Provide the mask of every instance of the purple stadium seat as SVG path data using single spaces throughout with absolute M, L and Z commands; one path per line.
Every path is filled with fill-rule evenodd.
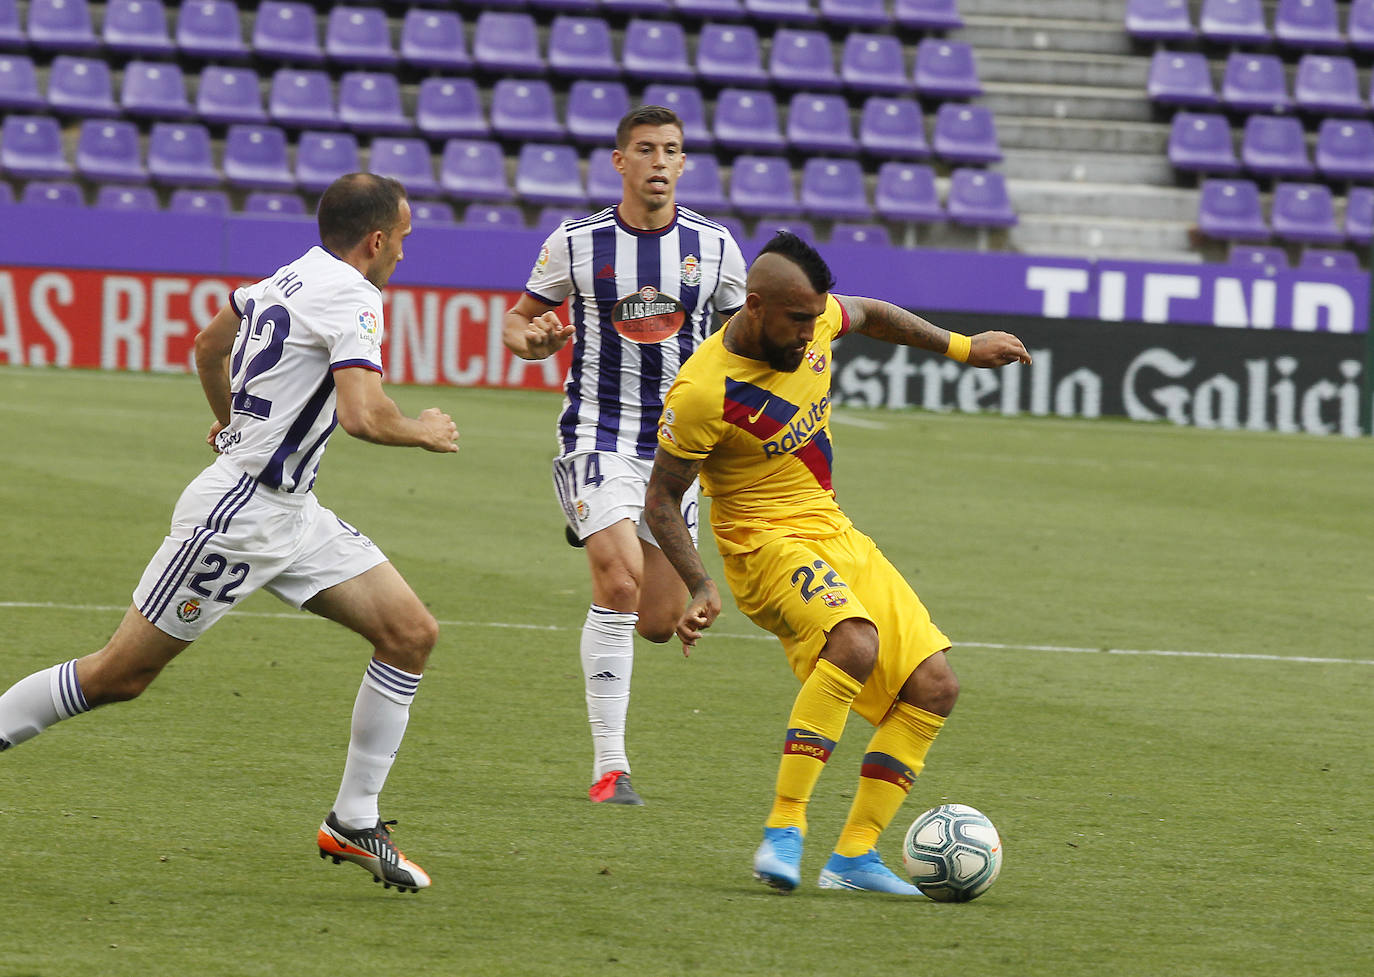
M 698 37 L 696 69 L 702 81 L 717 85 L 767 85 L 768 75 L 763 67 L 759 37 L 753 28 L 747 25 L 719 24 L 703 24 Z
M 1313 175 L 1313 167 L 1308 155 L 1302 123 L 1294 116 L 1272 116 L 1255 114 L 1246 119 L 1241 146 L 1241 159 L 1245 168 L 1252 173 L 1269 176 L 1292 177 L 1307 177 Z
M 317 64 L 324 60 L 324 54 L 319 42 L 314 11 L 309 4 L 292 0 L 264 0 L 257 8 L 252 38 L 252 47 L 255 54 L 265 59 L 290 63 Z
M 28 56 L 0 54 L 0 109 L 31 111 L 44 109 L 45 102 L 39 88 L 37 74 L 33 61 Z
M 945 102 L 937 109 L 932 138 L 932 147 L 936 156 L 949 161 L 971 163 L 990 163 L 1002 159 L 992 112 L 986 105 Z
M 343 125 L 355 131 L 369 133 L 398 134 L 411 132 L 414 126 L 404 111 L 399 83 L 394 74 L 378 71 L 352 71 L 343 73 L 339 81 L 338 118 Z
M 11 115 L 6 116 L 0 129 L 0 168 L 12 175 L 23 178 L 40 178 L 65 177 L 72 174 L 72 166 L 64 156 L 61 130 L 56 119 L 44 116 Z
M 577 206 L 559 205 L 549 205 L 540 209 L 536 217 L 534 229 L 541 238 L 546 238 L 554 229 L 567 220 L 576 220 L 587 216 L 585 208 Z
M 159 202 L 155 191 L 151 187 L 106 185 L 98 188 L 94 206 L 99 209 L 127 212 L 150 212 L 159 210 Z
M 27 46 L 27 38 L 20 21 L 17 0 L 0 0 L 0 48 L 22 48 Z M 0 202 L 12 199 L 12 192 L 5 183 L 0 191 Z M 6 192 L 10 193 L 8 199 L 4 196 Z
M 506 204 L 473 204 L 467 207 L 463 222 L 465 226 L 507 230 L 524 230 L 523 212 L 518 206 Z
M 673 10 L 671 0 L 601 0 L 600 5 L 602 9 L 614 15 L 632 15 L 647 14 L 659 16 L 668 16 Z
M 742 0 L 746 15 L 752 20 L 764 22 L 772 22 L 796 24 L 809 24 L 817 22 L 818 16 L 810 0 Z
M 1258 187 L 1254 182 L 1247 180 L 1210 179 L 1203 182 L 1199 196 L 1198 227 L 1204 235 L 1227 240 L 1262 241 L 1270 239 L 1270 230 L 1263 217 Z
M 630 109 L 630 100 L 626 88 L 618 82 L 580 80 L 574 82 L 569 91 L 566 106 L 566 124 L 569 135 L 576 142 L 610 147 L 614 144 L 618 122 Z
M 1279 183 L 1274 188 L 1271 212 L 1271 222 L 1275 236 L 1286 240 L 1303 243 L 1334 245 L 1342 243 L 1344 235 L 1336 223 L 1333 198 L 1330 188 L 1321 184 Z
M 113 52 L 166 56 L 172 54 L 174 46 L 168 31 L 167 13 L 162 0 L 106 0 L 102 37 L 105 47 Z
M 413 225 L 450 226 L 456 223 L 455 216 L 452 206 L 442 201 L 415 200 L 410 201 L 412 220 Z
M 87 0 L 31 0 L 28 7 L 27 34 L 30 45 L 42 50 L 91 51 L 99 47 L 99 41 L 93 29 L 91 11 Z
M 600 0 L 529 0 L 528 5 L 536 9 L 563 12 L 583 13 L 590 14 L 596 12 L 600 4 Z
M 58 54 L 52 61 L 48 82 L 48 105 L 58 113 L 88 116 L 116 116 L 121 112 L 115 100 L 113 80 L 108 62 L 103 59 Z
M 499 144 L 488 141 L 461 139 L 450 139 L 445 144 L 440 165 L 440 182 L 443 189 L 449 196 L 466 200 L 493 201 L 509 201 L 512 197 L 512 192 L 506 177 L 504 154 Z
M 1127 33 L 1134 38 L 1147 41 L 1166 41 L 1189 42 L 1196 38 L 1197 32 L 1192 21 L 1186 0 L 1127 0 L 1125 23 Z
M 266 121 L 267 116 L 263 106 L 257 73 L 251 68 L 210 65 L 201 71 L 196 104 L 196 115 L 205 121 L 223 123 Z
M 554 93 L 550 84 L 542 80 L 517 78 L 498 80 L 492 91 L 490 107 L 490 120 L 493 131 L 502 138 L 553 141 L 563 139 L 564 129 L 556 114 Z
M 89 180 L 117 183 L 146 183 L 150 177 L 142 161 L 138 128 L 134 123 L 120 120 L 87 119 L 81 125 L 76 152 L 76 172 Z
M 642 98 L 643 104 L 657 104 L 672 109 L 683 120 L 685 145 L 688 150 L 708 148 L 714 144 L 714 138 L 707 124 L 704 104 L 700 90 L 693 86 L 683 86 L 652 84 L 645 88 Z
M 676 188 L 676 198 L 679 203 L 699 212 L 727 211 L 729 204 L 724 192 L 720 165 L 715 156 L 708 153 L 688 154 L 683 171 Z
M 149 138 L 147 162 L 149 173 L 155 182 L 166 185 L 199 186 L 215 186 L 221 182 L 220 174 L 214 164 L 209 133 L 205 126 L 195 123 L 158 122 L 153 125 Z
M 815 94 L 800 92 L 793 95 L 790 101 L 786 131 L 787 142 L 791 148 L 810 153 L 852 155 L 858 150 L 849 116 L 848 104 L 843 96 L 838 94 Z
M 894 98 L 874 95 L 865 100 L 859 127 L 859 143 L 864 152 L 882 158 L 924 158 L 930 156 L 930 149 L 925 137 L 923 114 L 919 104 L 912 98 Z
M 858 33 L 850 33 L 846 38 L 842 52 L 840 72 L 844 86 L 855 91 L 894 93 L 905 93 L 909 87 L 901 41 L 896 36 Z
M 833 245 L 891 245 L 891 237 L 885 226 L 878 224 L 836 222 L 832 228 L 829 243 Z
M 418 138 L 379 136 L 371 141 L 369 160 L 369 172 L 393 178 L 405 185 L 409 195 L 422 196 L 440 194 L 440 186 L 434 175 L 434 164 L 426 141 Z
M 295 168 L 296 180 L 303 189 L 313 192 L 323 191 L 339 176 L 361 170 L 357 137 L 347 133 L 304 131 L 298 137 Z
M 1266 24 L 1261 0 L 1203 0 L 1199 18 L 1199 32 L 1202 38 L 1215 42 L 1234 45 L 1265 46 L 1271 41 L 1271 34 Z
M 1315 155 L 1316 168 L 1327 178 L 1365 183 L 1374 182 L 1374 124 L 1367 120 L 1356 120 L 1328 118 L 1321 123 L 1318 133 Z
M 289 165 L 286 136 L 282 129 L 270 126 L 236 125 L 230 125 L 225 136 L 223 166 L 225 178 L 230 185 L 252 189 L 271 190 L 289 190 L 295 188 L 296 182 Z
M 1355 50 L 1363 52 L 1374 51 L 1374 0 L 1350 0 L 1346 25 L 1346 34 L 1349 45 Z
M 574 149 L 565 145 L 526 143 L 521 148 L 516 165 L 515 186 L 517 195 L 528 203 L 564 207 L 580 207 L 585 205 L 586 197 L 581 181 L 578 157 Z
M 621 61 L 626 75 L 634 78 L 673 82 L 691 82 L 696 76 L 689 62 L 686 35 L 681 25 L 669 21 L 641 20 L 629 21 L 625 30 Z
M 588 158 L 587 173 L 587 195 L 593 207 L 602 207 L 616 204 L 621 200 L 623 193 L 623 185 L 621 175 L 615 170 L 612 160 L 612 149 L 603 146 L 592 150 Z M 678 198 L 681 203 L 680 192 Z
M 461 15 L 456 12 L 417 7 L 412 7 L 406 14 L 402 24 L 400 43 L 400 55 L 405 62 L 414 66 L 466 72 L 471 66 Z
M 758 222 L 754 233 L 749 239 L 746 252 L 759 250 L 780 231 L 788 231 L 796 235 L 814 246 L 819 241 L 814 228 L 809 221 L 798 218 L 778 217 L 765 217 Z M 745 241 L 740 240 L 742 249 L 746 247 Z
M 173 192 L 169 201 L 168 211 L 181 214 L 218 217 L 227 216 L 231 211 L 228 195 L 224 191 L 191 189 L 183 188 Z
M 1194 51 L 1182 52 L 1160 49 L 1153 54 L 1147 81 L 1147 92 L 1150 99 L 1159 104 L 1206 107 L 1213 107 L 1218 104 L 1206 55 Z
M 1283 62 L 1275 55 L 1250 53 L 1235 51 L 1228 56 L 1223 79 L 1221 100 L 1227 107 L 1243 112 L 1261 112 L 1280 113 L 1290 110 L 1293 102 L 1289 95 Z
M 481 94 L 475 82 L 470 78 L 427 77 L 420 83 L 416 107 L 416 126 L 425 135 L 436 138 L 465 137 L 486 137 L 490 132 L 483 110 Z
M 1340 28 L 1336 0 L 1279 0 L 1274 19 L 1274 35 L 1280 45 L 1293 48 L 1316 50 L 1339 50 L 1346 46 L 1345 37 Z
M 833 52 L 827 35 L 823 31 L 788 28 L 780 28 L 773 37 L 769 61 L 769 75 L 773 85 L 786 88 L 803 89 L 810 91 L 837 89 L 842 84 L 835 69 Z
M 53 181 L 39 180 L 29 182 L 25 187 L 19 202 L 26 205 L 68 207 L 85 207 L 84 194 L 78 185 L 69 181 Z
M 686 18 L 718 21 L 722 20 L 731 21 L 743 19 L 745 15 L 742 0 L 673 0 L 673 7 L 676 12 Z
M 1359 258 L 1349 250 L 1330 250 L 1322 248 L 1304 248 L 1298 264 L 1299 268 L 1323 271 L 1360 271 Z
M 1234 244 L 1230 246 L 1227 263 L 1231 265 L 1261 270 L 1264 274 L 1271 276 L 1278 270 L 1287 268 L 1289 264 L 1286 250 L 1282 247 L 1259 245 Z
M 1351 242 L 1368 247 L 1374 239 L 1374 188 L 1366 187 L 1352 187 L 1348 193 L 1345 213 L 1344 232 Z
M 849 27 L 872 28 L 884 28 L 893 23 L 888 13 L 886 0 L 820 0 L 819 7 L 820 20 L 824 23 Z
M 307 215 L 305 204 L 299 196 L 293 193 L 262 191 L 253 191 L 246 195 L 243 208 L 243 213 L 259 216 L 287 216 L 294 217 Z
M 717 94 L 713 127 L 717 143 L 723 148 L 735 150 L 760 150 L 781 151 L 786 145 L 780 129 L 778 108 L 772 92 L 764 90 L 726 88 Z
M 391 44 L 388 22 L 385 11 L 378 7 L 336 6 L 330 10 L 325 29 L 324 51 L 327 57 L 337 63 L 363 66 L 394 67 L 399 59 Z
M 917 44 L 912 82 L 919 93 L 936 98 L 972 98 L 982 93 L 982 86 L 978 77 L 972 49 L 968 44 L 936 38 L 926 38 Z
M 940 201 L 933 171 L 928 165 L 892 161 L 883 164 L 879 169 L 875 192 L 875 211 L 880 218 L 907 222 L 930 223 L 944 221 L 946 216 Z
M 734 210 L 744 214 L 766 214 L 780 216 L 799 216 L 799 207 L 795 194 L 790 165 L 785 158 L 739 155 L 734 161 L 731 173 L 730 199 Z
M 1168 156 L 1173 166 L 1179 170 L 1223 174 L 1236 173 L 1240 168 L 1234 149 L 1230 127 L 1225 116 L 1220 114 L 1179 111 L 1173 117 L 1168 148 Z
M 478 68 L 500 74 L 542 74 L 546 67 L 540 54 L 537 30 L 533 17 L 526 13 L 485 10 L 477 17 L 473 40 L 473 60 Z
M 893 0 L 893 19 L 899 26 L 925 31 L 929 30 L 938 31 L 953 30 L 963 27 L 963 21 L 957 9 L 957 0 Z
M 124 68 L 120 104 L 125 114 L 153 119 L 180 119 L 192 116 L 193 111 L 187 96 L 185 82 L 180 66 L 174 63 L 162 63 L 131 61 Z
M 333 85 L 328 74 L 321 70 L 282 68 L 273 73 L 268 100 L 269 117 L 276 123 L 296 127 L 333 128 L 340 124 L 334 101 Z
M 1350 58 L 1336 55 L 1306 54 L 1300 58 L 1294 83 L 1294 99 L 1298 108 L 1320 114 L 1340 114 L 1357 115 L 1364 114 L 1367 106 L 1360 93 L 1355 64 Z
M 620 74 L 620 66 L 616 59 L 609 27 L 606 21 L 593 17 L 559 16 L 554 19 L 548 36 L 547 64 L 552 72 L 559 75 L 586 78 L 614 78 Z
M 1017 217 L 1009 197 L 1003 176 L 1000 172 L 972 169 L 954 169 L 951 174 L 946 206 L 950 221 L 961 224 L 975 226 L 1009 227 L 1017 223 Z
M 250 50 L 244 41 L 237 5 L 229 0 L 192 0 L 181 6 L 177 16 L 176 45 L 183 53 L 197 57 L 235 60 L 248 56 Z
M 835 219 L 870 219 L 874 214 L 867 200 L 863 170 L 857 161 L 850 159 L 828 159 L 817 157 L 807 160 L 803 168 L 800 189 L 800 201 L 803 212 L 809 217 Z

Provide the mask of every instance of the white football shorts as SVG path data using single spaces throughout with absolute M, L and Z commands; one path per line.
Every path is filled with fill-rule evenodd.
M 143 617 L 168 634 L 185 641 L 195 640 L 241 599 L 262 587 L 297 609 L 323 589 L 345 582 L 387 560 L 373 542 L 321 504 L 313 492 L 291 493 L 270 489 L 221 455 L 188 485 L 175 506 L 170 531 L 145 570 L 132 598 Z
M 639 538 L 654 546 L 658 545 L 642 516 L 648 482 L 653 466 L 653 461 L 608 452 L 584 451 L 559 457 L 553 461 L 553 480 L 556 493 L 568 524 L 579 539 L 583 539 L 623 519 L 628 519 L 637 525 Z M 683 497 L 682 511 L 694 544 L 698 542 L 698 484 L 695 479 Z

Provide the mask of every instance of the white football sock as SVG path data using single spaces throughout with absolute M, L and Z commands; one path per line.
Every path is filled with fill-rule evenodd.
M 73 660 L 32 674 L 16 683 L 0 696 L 0 751 L 32 738 L 60 720 L 67 719 L 89 710 L 76 677 L 76 661 Z
M 345 828 L 358 829 L 375 826 L 379 819 L 378 799 L 401 743 L 408 721 L 409 709 L 422 676 L 403 671 L 373 658 L 369 664 L 354 705 L 347 759 L 339 791 L 333 809 L 338 820 Z
M 586 701 L 594 748 L 594 782 L 612 770 L 631 771 L 624 744 L 633 660 L 633 636 L 638 614 L 613 611 L 591 604 L 582 632 L 580 649 L 585 683 Z

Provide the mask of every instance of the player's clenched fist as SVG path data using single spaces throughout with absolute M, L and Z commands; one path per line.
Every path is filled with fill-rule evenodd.
M 450 415 L 438 408 L 427 408 L 421 412 L 418 419 L 425 427 L 430 437 L 421 445 L 428 450 L 443 453 L 459 451 L 458 442 L 460 436 L 455 423 Z
M 525 333 L 526 348 L 532 358 L 544 358 L 556 352 L 563 347 L 575 332 L 574 326 L 562 323 L 555 311 L 551 310 L 531 319 Z

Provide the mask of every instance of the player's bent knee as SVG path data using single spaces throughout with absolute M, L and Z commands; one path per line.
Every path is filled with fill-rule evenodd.
M 665 644 L 675 636 L 675 622 L 664 624 L 656 622 L 647 622 L 642 619 L 636 624 L 636 630 L 639 635 L 652 643 Z

